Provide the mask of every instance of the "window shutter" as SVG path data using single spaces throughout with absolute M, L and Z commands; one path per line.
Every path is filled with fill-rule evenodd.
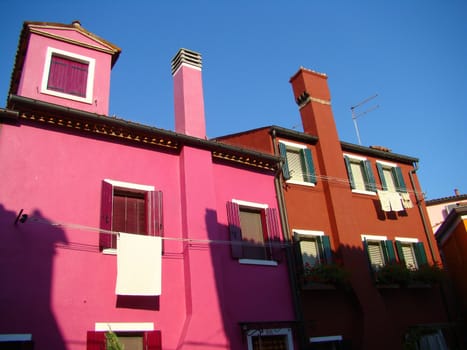
M 284 163 L 282 165 L 282 169 L 283 175 L 285 180 L 289 180 L 291 177 L 287 159 L 287 154 L 286 145 L 282 143 L 279 142 L 279 150 L 280 154 L 283 158 L 284 159 Z
M 364 168 L 366 176 L 367 182 L 365 185 L 367 191 L 376 191 L 376 184 L 375 180 L 371 166 L 371 162 L 367 160 L 364 160 L 363 163 Z
M 348 174 L 350 183 L 352 189 L 354 189 L 356 188 L 351 168 L 350 160 L 348 156 L 344 156 L 344 159 Z
M 113 198 L 113 187 L 110 183 L 103 181 L 102 184 L 102 191 L 101 214 L 101 229 L 108 231 L 112 231 L 112 220 Z M 99 239 L 99 243 L 100 249 L 111 248 L 112 242 L 112 234 L 105 232 L 100 232 Z
M 307 148 L 301 150 L 302 155 L 304 160 L 306 169 L 306 173 L 305 178 L 307 182 L 316 183 L 317 181 L 315 171 L 311 150 Z
M 227 214 L 231 243 L 231 252 L 233 258 L 243 258 L 243 252 L 241 231 L 239 209 L 239 204 L 232 202 L 227 202 Z
M 317 237 L 310 238 L 308 237 L 303 237 L 300 241 L 299 245 L 301 254 L 300 253 L 300 258 L 304 267 L 307 263 L 312 267 L 320 263 L 320 256 L 318 242 Z
M 384 175 L 383 167 L 380 163 L 376 163 L 378 172 L 380 179 L 383 191 L 384 190 L 388 190 L 388 189 Z
M 143 342 L 143 346 L 144 350 L 162 350 L 161 333 L 161 331 L 149 331 L 144 333 Z
M 106 341 L 105 332 L 88 331 L 87 334 L 86 349 L 89 350 L 106 350 Z
M 391 170 L 393 170 L 394 177 L 396 180 L 397 191 L 400 192 L 407 192 L 405 183 L 404 181 L 402 172 L 400 167 L 395 167 Z
M 367 251 L 369 262 L 372 271 L 377 270 L 385 264 L 384 257 L 382 250 L 382 246 L 381 245 L 382 241 L 370 241 L 370 242 L 365 239 L 364 242 L 364 246 L 366 251 Z
M 329 236 L 323 235 L 325 236 L 319 236 L 319 238 L 321 242 L 323 255 L 324 257 L 325 263 L 330 264 L 332 263 L 332 254 L 330 240 Z
M 385 263 L 394 263 L 396 260 L 396 258 L 393 243 L 391 240 L 385 240 L 387 241 L 382 241 L 382 243 L 384 247 L 383 251 L 385 259 Z
M 273 260 L 280 261 L 282 257 L 281 242 L 281 233 L 277 216 L 277 212 L 276 208 L 266 208 L 265 213 L 267 229 L 267 234 L 271 249 L 271 256 Z
M 419 267 L 428 263 L 426 254 L 423 243 L 421 242 L 416 242 L 418 243 L 414 243 L 415 256 L 416 256 L 418 268 Z
M 403 251 L 402 243 L 400 241 L 396 240 L 395 243 L 398 256 L 399 260 L 405 264 L 405 259 Z
M 150 191 L 146 193 L 146 202 L 148 225 L 148 235 L 159 236 L 163 236 L 163 206 L 162 197 L 163 199 L 162 191 Z

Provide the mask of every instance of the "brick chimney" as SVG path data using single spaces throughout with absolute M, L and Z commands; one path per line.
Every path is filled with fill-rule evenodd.
M 201 54 L 185 49 L 180 49 L 172 60 L 172 73 L 174 84 L 175 129 L 176 132 L 201 138 L 206 138 L 206 131 L 204 109 L 204 104 L 201 69 L 202 65 Z

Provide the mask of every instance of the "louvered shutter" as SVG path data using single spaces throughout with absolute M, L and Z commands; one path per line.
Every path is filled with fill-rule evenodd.
M 281 232 L 279 224 L 277 217 L 277 212 L 276 208 L 265 208 L 265 214 L 267 229 L 267 234 L 271 249 L 271 255 L 272 259 L 277 261 L 281 261 L 282 256 L 281 241 Z
M 388 189 L 385 178 L 384 174 L 384 170 L 382 165 L 380 163 L 376 163 L 378 172 L 380 179 L 383 191 L 384 190 L 388 190 Z
M 350 160 L 348 156 L 344 156 L 344 159 L 347 170 L 350 183 L 352 189 L 354 189 L 356 188 L 351 167 Z
M 363 160 L 363 165 L 367 181 L 365 185 L 367 191 L 376 191 L 376 184 L 375 180 L 371 166 L 371 162 L 367 160 Z
M 393 170 L 394 177 L 396 180 L 397 191 L 400 192 L 407 192 L 406 187 L 402 172 L 400 167 L 395 167 L 391 170 Z
M 379 241 L 371 241 L 365 240 L 364 243 L 369 259 L 370 265 L 373 270 L 377 270 L 385 264 L 383 252 L 381 242 Z
M 148 223 L 148 235 L 157 236 L 163 236 L 163 206 L 162 197 L 163 199 L 162 191 L 148 191 L 146 194 L 146 203 Z
M 418 243 L 414 243 L 415 256 L 416 256 L 418 267 L 425 265 L 428 263 L 426 254 L 423 243 L 421 242 L 416 242 Z
M 231 252 L 233 258 L 242 258 L 243 256 L 242 239 L 240 222 L 239 207 L 238 203 L 231 202 L 227 202 L 227 215 L 230 235 L 231 245 Z
M 113 187 L 110 183 L 103 181 L 102 184 L 102 191 L 101 214 L 101 229 L 108 231 L 112 231 L 112 220 L 113 198 Z M 111 248 L 112 244 L 112 234 L 105 232 L 101 232 L 99 236 L 99 243 L 100 249 L 104 249 Z
M 302 155 L 304 160 L 306 170 L 305 181 L 313 183 L 316 183 L 316 177 L 314 165 L 311 150 L 307 148 L 301 150 Z
M 86 349 L 89 350 L 106 350 L 106 341 L 105 332 L 88 331 L 87 334 L 86 345 Z
M 331 264 L 332 262 L 332 254 L 330 240 L 329 236 L 323 235 L 324 236 L 319 236 L 320 241 L 321 241 L 323 257 L 324 257 L 324 263 Z
M 291 177 L 290 173 L 289 168 L 287 157 L 287 152 L 286 145 L 282 143 L 279 143 L 279 150 L 280 154 L 284 160 L 282 167 L 283 176 L 285 180 L 289 180 Z
M 161 333 L 161 331 L 148 331 L 144 333 L 143 342 L 143 346 L 144 350 L 162 350 Z
M 396 261 L 396 259 L 393 242 L 390 240 L 386 240 L 381 242 L 384 248 L 383 251 L 385 259 L 385 263 L 392 263 Z
M 319 263 L 320 259 L 318 243 L 316 238 L 306 238 L 304 239 L 300 239 L 299 246 L 300 246 L 301 258 L 303 266 L 310 265 L 308 266 L 312 267 Z

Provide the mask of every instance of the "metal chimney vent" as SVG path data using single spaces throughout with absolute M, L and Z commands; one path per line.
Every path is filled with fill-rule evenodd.
M 182 64 L 187 64 L 194 67 L 201 69 L 202 65 L 202 61 L 201 54 L 198 53 L 187 49 L 186 49 L 181 48 L 172 60 L 171 65 L 171 67 L 172 75 L 176 74 L 175 73 L 179 68 Z

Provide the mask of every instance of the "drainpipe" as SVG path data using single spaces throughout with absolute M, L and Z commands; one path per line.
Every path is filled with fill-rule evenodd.
M 429 247 L 433 262 L 436 264 L 437 262 L 436 255 L 434 250 L 433 241 L 432 243 L 433 236 L 431 231 L 428 226 L 426 217 L 421 204 L 421 199 L 417 190 L 413 176 L 416 172 L 418 169 L 418 161 L 413 164 L 414 168 L 409 173 L 410 178 L 412 186 L 414 190 L 417 206 L 419 210 L 424 228 L 425 234 L 426 235 Z
M 289 279 L 295 316 L 298 325 L 297 328 L 297 334 L 299 349 L 306 349 L 307 345 L 307 340 L 305 334 L 303 315 L 299 289 L 296 277 L 296 272 L 295 259 L 293 251 L 293 240 L 290 233 L 283 191 L 283 183 L 281 174 L 282 170 L 282 162 L 281 162 L 275 175 L 274 181 L 276 190 L 282 229 L 286 243 L 285 249 L 286 253 L 287 264 Z M 280 156 L 277 146 L 276 139 L 276 130 L 273 128 L 271 129 L 272 143 L 274 151 L 274 155 Z

